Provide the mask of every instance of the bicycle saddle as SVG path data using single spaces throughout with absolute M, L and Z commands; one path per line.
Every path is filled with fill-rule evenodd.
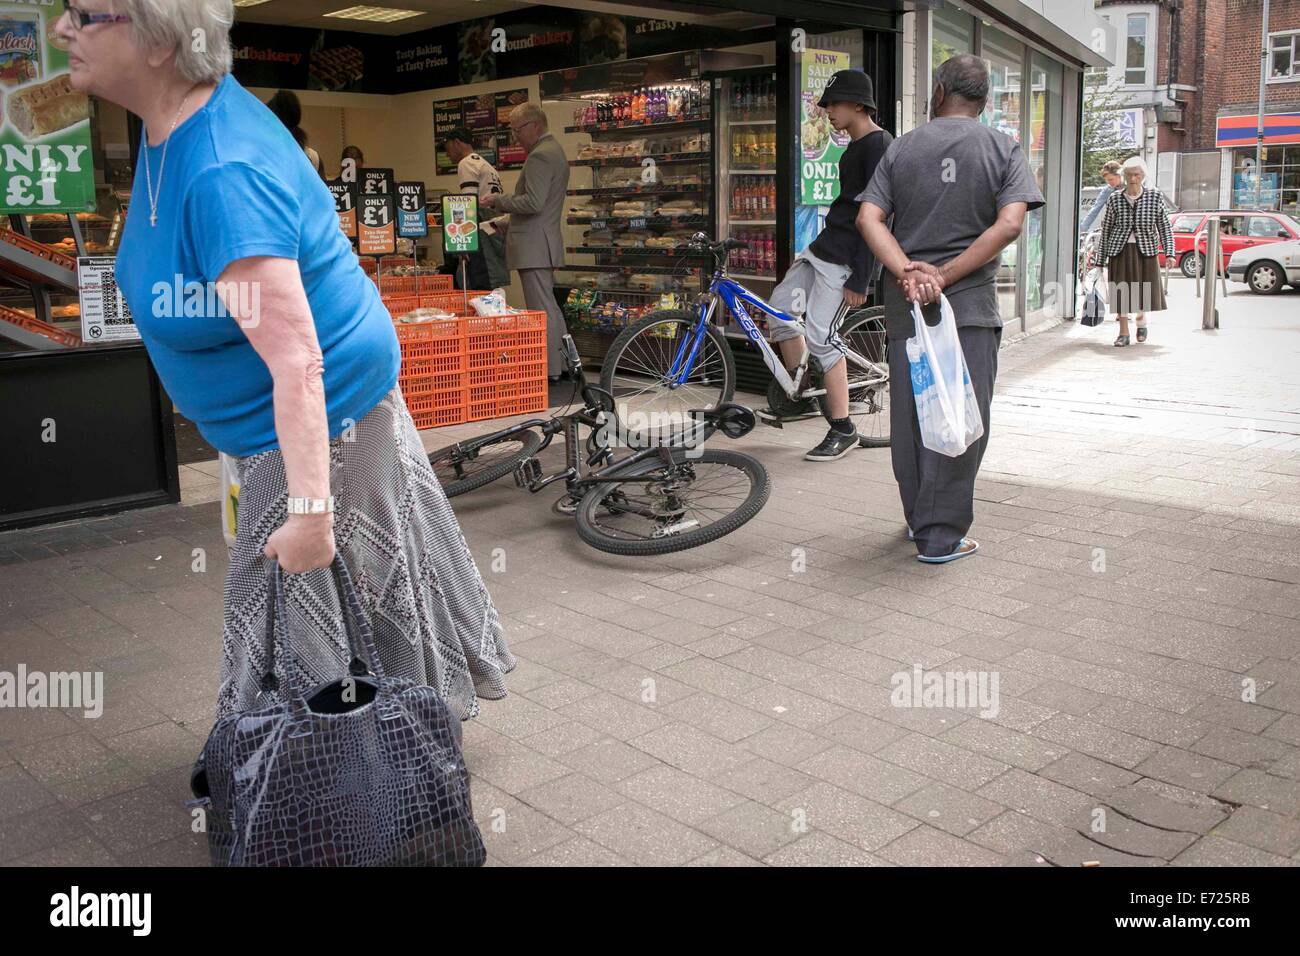
M 725 402 L 712 409 L 692 409 L 691 414 L 702 417 L 707 425 L 720 431 L 728 438 L 737 439 L 749 433 L 757 424 L 756 415 L 747 407 L 737 403 Z

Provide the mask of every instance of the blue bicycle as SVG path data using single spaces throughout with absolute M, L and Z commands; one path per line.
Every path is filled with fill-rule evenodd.
M 757 309 L 771 321 L 794 322 L 802 329 L 803 321 L 776 308 L 728 276 L 727 259 L 730 251 L 746 244 L 734 238 L 712 243 L 704 233 L 696 233 L 689 242 L 714 254 L 715 268 L 708 291 L 698 298 L 695 310 L 661 310 L 649 314 L 623 330 L 605 354 L 600 386 L 614 397 L 625 432 L 645 445 L 677 440 L 696 425 L 690 411 L 717 407 L 732 400 L 737 382 L 733 354 L 719 326 L 729 314 L 756 349 L 772 376 L 767 391 L 768 409 L 759 416 L 767 424 L 781 427 L 782 422 L 825 414 L 825 389 L 820 387 L 820 373 L 805 344 L 801 361 L 792 377 L 746 308 Z M 887 341 L 882 308 L 857 309 L 850 317 L 845 303 L 835 321 L 846 347 L 850 410 L 862 447 L 886 447 L 890 443 Z

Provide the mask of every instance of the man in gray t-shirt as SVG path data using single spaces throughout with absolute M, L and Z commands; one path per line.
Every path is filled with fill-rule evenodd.
M 907 522 L 922 561 L 939 564 L 974 553 L 979 544 L 965 536 L 972 523 L 974 482 L 990 433 L 989 415 L 1002 325 L 995 288 L 1000 252 L 1020 235 L 1027 209 L 1042 207 L 1043 197 L 1016 141 L 978 121 L 988 96 L 989 76 L 982 59 L 961 53 L 937 69 L 929 122 L 893 141 L 862 194 L 858 226 L 875 256 L 898 281 L 884 283 L 890 373 L 891 453 Z M 984 422 L 984 435 L 956 459 L 924 448 L 920 439 L 905 340 L 914 334 L 913 301 L 929 307 L 943 294 L 952 306 L 969 373 Z M 926 309 L 927 322 L 938 321 L 936 307 Z

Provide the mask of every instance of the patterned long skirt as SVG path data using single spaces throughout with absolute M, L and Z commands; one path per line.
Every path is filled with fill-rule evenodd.
M 452 711 L 465 720 L 478 714 L 478 698 L 499 699 L 506 695 L 504 676 L 516 665 L 504 639 L 498 615 L 447 499 L 433 471 L 400 392 L 395 388 L 348 433 L 330 442 L 330 482 L 335 501 L 334 536 L 371 620 L 382 665 L 389 676 L 410 678 L 438 689 Z M 219 716 L 256 707 L 268 656 L 266 632 L 269 560 L 263 555 L 267 539 L 285 521 L 287 489 L 282 456 L 278 449 L 235 460 L 240 483 L 236 538 L 224 587 L 223 653 L 217 711 Z M 346 675 L 350 653 L 333 575 L 324 569 L 285 576 L 288 628 L 276 627 L 282 641 L 287 632 L 291 654 L 277 653 L 275 670 L 281 687 L 308 688 Z

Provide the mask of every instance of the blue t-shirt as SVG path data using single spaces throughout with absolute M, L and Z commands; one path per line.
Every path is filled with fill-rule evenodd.
M 270 256 L 297 260 L 323 358 L 325 401 L 331 438 L 371 410 L 396 385 L 400 355 L 392 320 L 340 228 L 332 195 L 289 132 L 263 104 L 227 74 L 206 104 L 172 132 L 161 172 L 162 145 L 141 151 L 117 264 L 117 280 L 164 387 L 181 413 L 195 423 L 206 440 L 219 450 L 241 457 L 277 448 L 270 371 L 215 293 L 217 280 L 228 265 L 245 257 Z M 157 226 L 151 226 L 146 160 L 158 195 Z M 262 307 L 261 321 L 271 321 L 257 289 L 238 290 L 245 303 Z

